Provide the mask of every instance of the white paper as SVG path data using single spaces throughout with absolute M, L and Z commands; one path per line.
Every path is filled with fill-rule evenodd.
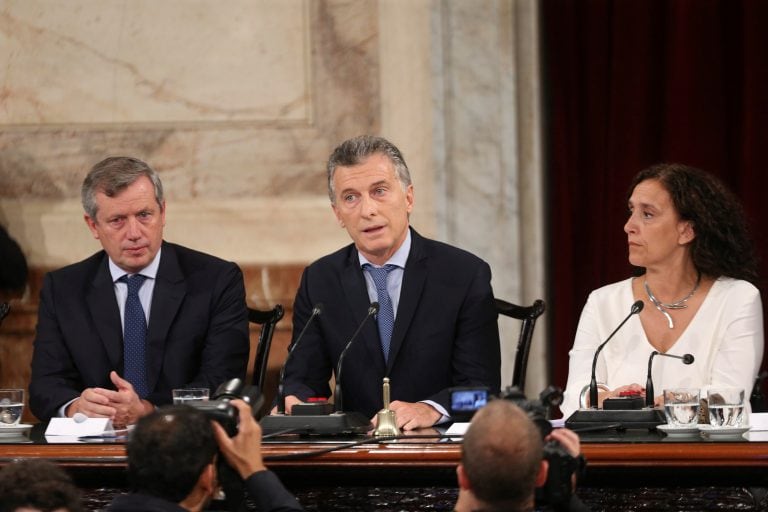
M 752 412 L 749 417 L 749 423 L 751 427 L 751 431 L 768 431 L 768 413 L 756 413 Z
M 45 437 L 52 436 L 67 436 L 74 437 L 100 435 L 113 431 L 110 418 L 88 418 L 80 422 L 75 421 L 73 418 L 52 418 L 50 421 L 45 433 Z
M 469 422 L 454 422 L 446 431 L 446 435 L 451 436 L 449 435 L 463 436 L 468 428 L 470 424 Z

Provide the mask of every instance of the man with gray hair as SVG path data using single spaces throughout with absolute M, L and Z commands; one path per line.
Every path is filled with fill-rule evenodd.
M 110 157 L 94 165 L 82 185 L 83 220 L 104 249 L 80 262 L 46 274 L 42 287 L 30 385 L 30 408 L 44 422 L 55 416 L 110 417 L 116 426 L 132 424 L 158 406 L 172 402 L 171 389 L 189 387 L 216 389 L 219 384 L 235 377 L 244 378 L 249 352 L 248 324 L 243 277 L 237 265 L 163 240 L 166 207 L 159 175 L 143 161 L 128 157 Z
M 307 328 L 285 371 L 286 410 L 313 397 L 330 397 L 328 382 L 344 348 L 360 324 L 363 328 L 344 359 L 342 390 L 344 409 L 373 417 L 382 407 L 382 379 L 389 376 L 393 401 L 389 407 L 396 412 L 398 427 L 411 430 L 448 420 L 451 386 L 484 386 L 498 394 L 500 383 L 500 355 L 497 316 L 491 286 L 491 272 L 488 264 L 472 254 L 446 244 L 424 238 L 409 226 L 409 217 L 414 205 L 414 190 L 407 165 L 398 148 L 384 138 L 365 135 L 345 141 L 334 150 L 327 163 L 329 195 L 332 209 L 341 227 L 346 229 L 354 243 L 311 264 L 305 269 L 294 305 L 294 341 L 311 316 L 315 305 L 323 303 L 323 312 Z M 375 322 L 366 319 L 371 302 L 380 304 Z

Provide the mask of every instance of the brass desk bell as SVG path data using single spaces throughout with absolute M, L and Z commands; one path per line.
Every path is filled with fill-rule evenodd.
M 383 409 L 377 413 L 377 426 L 374 432 L 374 436 L 379 437 L 400 436 L 401 432 L 397 425 L 395 411 L 389 410 L 390 402 L 390 389 L 389 378 L 385 377 L 383 380 Z

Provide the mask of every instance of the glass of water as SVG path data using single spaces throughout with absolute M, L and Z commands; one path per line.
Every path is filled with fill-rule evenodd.
M 24 389 L 0 389 L 0 428 L 18 425 L 22 415 L 24 404 Z
M 745 392 L 743 388 L 721 388 L 717 387 L 708 389 L 708 400 L 709 422 L 714 427 L 741 427 L 743 420 Z
M 183 404 L 195 401 L 209 401 L 209 388 L 185 388 L 183 389 L 172 389 L 173 404 Z
M 700 390 L 695 388 L 674 388 L 663 390 L 665 416 L 669 425 L 682 428 L 695 426 L 698 422 L 699 409 L 700 405 Z

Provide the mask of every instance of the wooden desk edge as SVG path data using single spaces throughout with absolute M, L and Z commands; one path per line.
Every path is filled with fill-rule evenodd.
M 582 445 L 582 450 L 591 467 L 636 467 L 651 466 L 684 467 L 698 466 L 705 467 L 768 467 L 768 443 L 668 443 L 646 444 L 597 444 L 587 443 Z M 354 467 L 393 467 L 401 466 L 412 469 L 451 468 L 457 466 L 461 456 L 460 444 L 415 445 L 363 445 L 311 457 L 291 458 L 317 450 L 328 448 L 328 444 L 264 444 L 263 449 L 266 464 L 270 467 L 298 467 L 303 468 L 337 466 Z M 23 458 L 47 458 L 69 466 L 97 466 L 124 467 L 126 463 L 125 445 L 119 444 L 45 445 L 23 444 L 0 444 L 0 466 Z M 289 457 L 289 460 L 271 460 L 275 457 Z

